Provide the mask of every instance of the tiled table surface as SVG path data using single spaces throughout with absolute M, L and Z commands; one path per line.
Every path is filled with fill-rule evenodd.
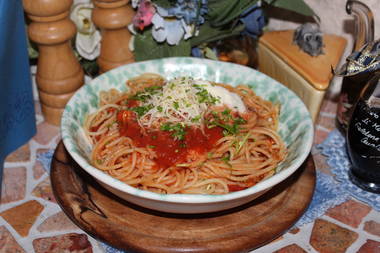
M 57 204 L 52 192 L 48 173 L 37 159 L 38 154 L 54 148 L 60 140 L 59 128 L 48 124 L 42 117 L 38 102 L 36 102 L 37 134 L 26 144 L 8 156 L 6 160 L 2 185 L 2 190 L 0 208 L 0 252 L 34 252 L 38 253 L 47 252 L 106 252 L 101 244 L 76 226 L 65 215 Z M 380 213 L 373 210 L 368 206 L 354 199 L 350 199 L 342 204 L 328 210 L 324 215 L 313 222 L 292 230 L 268 244 L 254 251 L 255 252 L 346 252 L 380 252 Z M 315 144 L 321 143 L 334 128 L 336 105 L 332 100 L 326 99 L 323 104 L 316 128 Z M 326 163 L 326 158 L 313 147 L 312 154 L 318 170 L 328 172 L 329 168 Z

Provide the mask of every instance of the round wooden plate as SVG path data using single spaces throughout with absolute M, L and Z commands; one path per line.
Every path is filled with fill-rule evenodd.
M 243 206 L 229 210 L 214 213 L 191 215 L 163 213 L 142 208 L 127 202 L 117 197 L 103 188 L 76 164 L 66 150 L 61 141 L 57 147 L 51 165 L 51 181 L 55 197 L 63 210 L 70 219 L 88 234 L 114 247 L 134 252 L 245 252 L 259 247 L 271 241 L 286 232 L 301 216 L 310 203 L 313 193 L 316 179 L 314 163 L 311 155 L 295 174 L 257 199 Z

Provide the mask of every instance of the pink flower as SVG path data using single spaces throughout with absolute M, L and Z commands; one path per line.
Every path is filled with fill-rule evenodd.
M 137 12 L 132 21 L 133 25 L 141 30 L 150 25 L 151 25 L 153 16 L 156 12 L 156 10 L 150 0 L 141 0 L 139 4 Z

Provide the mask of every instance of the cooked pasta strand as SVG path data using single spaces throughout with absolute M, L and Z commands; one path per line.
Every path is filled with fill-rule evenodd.
M 244 85 L 235 87 L 225 84 L 216 84 L 240 96 L 247 109 L 245 113 L 238 113 L 245 120 L 234 134 L 230 133 L 217 140 L 211 150 L 204 154 L 190 151 L 185 161 L 166 167 L 158 166 L 156 160 L 159 154 L 155 152 L 154 147 L 136 145 L 135 140 L 122 134 L 118 121 L 118 111 L 125 109 L 127 99 L 148 87 L 161 86 L 165 83 L 164 78 L 155 74 L 147 74 L 127 81 L 132 90 L 126 93 L 121 93 L 114 90 L 100 93 L 100 108 L 94 113 L 88 116 L 84 125 L 87 136 L 93 143 L 92 160 L 93 165 L 108 174 L 134 187 L 160 193 L 218 194 L 225 194 L 231 191 L 245 189 L 274 174 L 278 164 L 287 156 L 287 148 L 276 131 L 278 126 L 279 106 L 273 104 L 256 95 L 252 89 Z M 223 113 L 226 109 L 222 107 L 210 107 L 202 116 L 200 129 L 205 133 L 205 123 L 213 113 Z M 146 129 L 142 126 L 140 135 L 146 134 Z M 157 123 L 148 122 L 153 126 L 161 124 L 160 119 Z M 152 120 L 148 117 L 143 119 L 147 121 Z

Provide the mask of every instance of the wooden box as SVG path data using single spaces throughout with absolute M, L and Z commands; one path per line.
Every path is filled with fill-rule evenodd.
M 276 31 L 266 32 L 260 39 L 258 45 L 258 69 L 291 89 L 301 98 L 309 110 L 314 122 L 316 121 L 323 98 L 329 86 L 333 76 L 332 71 L 338 64 L 346 46 L 346 40 L 342 37 L 329 34 L 323 34 L 324 49 L 323 47 L 324 54 L 314 57 L 302 51 L 297 45 L 293 43 L 293 38 L 294 30 L 287 30 L 285 31 Z

